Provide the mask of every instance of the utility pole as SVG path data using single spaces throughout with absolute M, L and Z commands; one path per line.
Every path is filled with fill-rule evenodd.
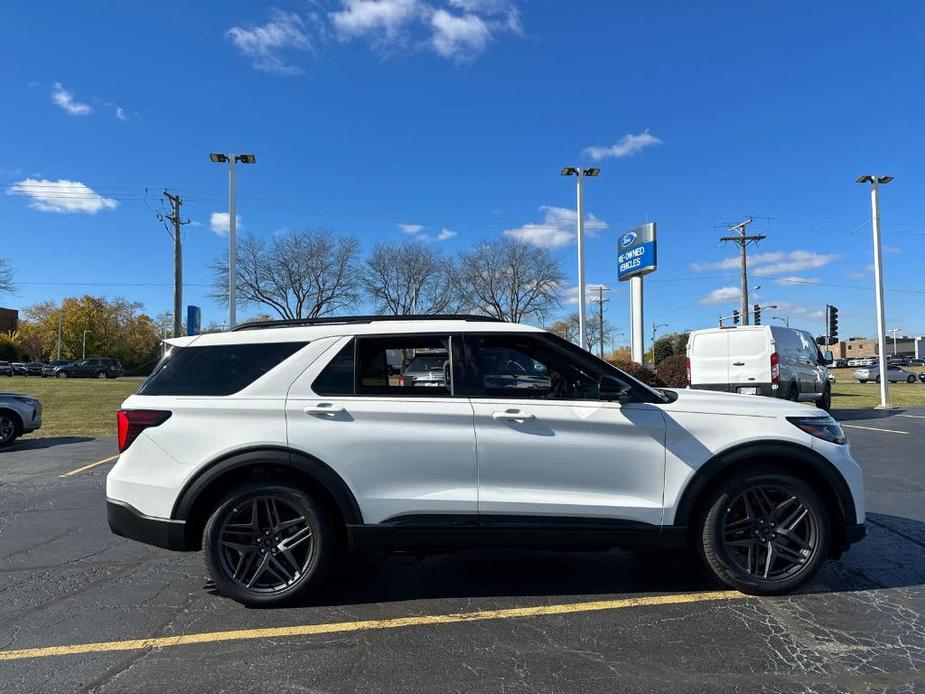
M 170 201 L 172 210 L 170 215 L 159 214 L 160 219 L 171 223 L 173 230 L 167 229 L 174 241 L 174 286 L 173 337 L 179 337 L 182 332 L 182 248 L 181 225 L 188 224 L 189 220 L 181 220 L 180 213 L 182 205 L 182 200 L 180 196 L 171 194 L 165 189 L 162 194 Z
M 82 359 L 86 359 L 86 338 L 87 334 L 93 332 L 90 330 L 84 330 L 82 337 Z
M 742 325 L 749 325 L 749 302 L 747 280 L 747 253 L 746 249 L 749 243 L 756 243 L 766 238 L 766 235 L 746 235 L 747 226 L 753 221 L 750 216 L 748 219 L 740 223 L 729 228 L 729 232 L 735 232 L 735 236 L 723 236 L 720 240 L 724 242 L 734 242 L 740 247 L 741 267 L 741 309 Z
M 604 357 L 604 305 L 607 300 L 604 296 L 604 292 L 612 290 L 611 289 L 602 285 L 599 285 L 595 288 L 598 294 L 597 298 L 592 299 L 591 302 L 598 304 L 599 316 L 599 356 L 603 361 Z

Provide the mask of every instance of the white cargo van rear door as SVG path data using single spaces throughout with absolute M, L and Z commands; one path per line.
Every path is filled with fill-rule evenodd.
M 749 392 L 742 387 L 747 388 L 752 384 L 769 384 L 771 379 L 770 368 L 771 343 L 770 333 L 766 328 L 758 327 L 750 328 L 746 327 L 728 331 L 729 378 L 731 383 L 737 386 L 738 392 Z M 760 394 L 756 391 L 750 394 Z
M 698 332 L 693 335 L 688 348 L 691 372 L 691 384 L 695 387 L 702 385 L 729 384 L 729 368 L 727 330 L 716 330 L 718 331 Z

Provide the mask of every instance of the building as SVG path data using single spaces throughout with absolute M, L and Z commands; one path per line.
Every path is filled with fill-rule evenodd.
M 870 357 L 878 356 L 878 342 L 876 338 L 859 338 L 840 342 L 831 349 L 836 358 L 847 359 Z M 912 357 L 916 355 L 916 345 L 919 344 L 921 350 L 922 338 L 898 337 L 895 342 L 895 353 L 894 349 L 894 342 L 891 337 L 887 337 L 887 355 L 892 355 Z
M 15 332 L 18 328 L 18 310 L 14 309 L 0 308 L 0 333 L 9 334 Z

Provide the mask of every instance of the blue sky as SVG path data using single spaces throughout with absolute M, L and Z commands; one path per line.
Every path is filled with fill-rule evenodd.
M 567 3 L 539 0 L 355 0 L 204 3 L 4 3 L 0 11 L 0 133 L 0 252 L 14 267 L 20 289 L 0 304 L 19 307 L 87 292 L 136 299 L 155 315 L 172 306 L 172 242 L 153 214 L 164 186 L 185 198 L 185 303 L 201 304 L 205 323 L 225 315 L 207 296 L 211 262 L 228 242 L 211 228 L 212 214 L 227 211 L 226 171 L 208 161 L 209 151 L 254 152 L 258 162 L 239 174 L 239 211 L 244 231 L 268 236 L 286 229 L 324 227 L 359 237 L 364 246 L 421 235 L 450 252 L 508 232 L 555 249 L 575 285 L 574 180 L 558 176 L 562 165 L 599 164 L 603 173 L 586 185 L 586 211 L 595 218 L 588 244 L 587 281 L 613 286 L 607 313 L 618 330 L 628 331 L 628 291 L 616 281 L 616 240 L 624 230 L 653 219 L 659 225 L 659 270 L 647 279 L 647 323 L 668 323 L 668 329 L 707 327 L 738 304 L 736 250 L 718 243 L 726 225 L 754 215 L 750 231 L 767 235 L 751 262 L 761 303 L 777 303 L 794 324 L 820 334 L 825 303 L 840 306 L 842 335 L 870 335 L 875 329 L 868 190 L 852 182 L 861 173 L 893 174 L 897 179 L 881 191 L 888 326 L 925 334 L 921 275 L 925 230 L 924 54 L 919 40 L 925 9 L 920 3 L 596 2 Z

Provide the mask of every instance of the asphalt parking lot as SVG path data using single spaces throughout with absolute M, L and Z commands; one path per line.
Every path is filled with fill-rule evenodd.
M 62 439 L 23 441 L 0 456 L 0 692 L 118 691 L 337 692 L 490 692 L 737 691 L 925 692 L 925 424 L 925 411 L 906 410 L 881 416 L 867 410 L 841 413 L 854 450 L 865 471 L 871 535 L 838 562 L 830 562 L 813 584 L 799 595 L 771 599 L 744 597 L 709 582 L 687 564 L 670 558 L 643 560 L 623 551 L 589 554 L 516 551 L 467 552 L 426 557 L 404 554 L 375 556 L 344 571 L 312 606 L 276 610 L 250 610 L 212 593 L 200 554 L 175 554 L 111 536 L 105 521 L 104 479 L 116 450 L 113 439 Z

